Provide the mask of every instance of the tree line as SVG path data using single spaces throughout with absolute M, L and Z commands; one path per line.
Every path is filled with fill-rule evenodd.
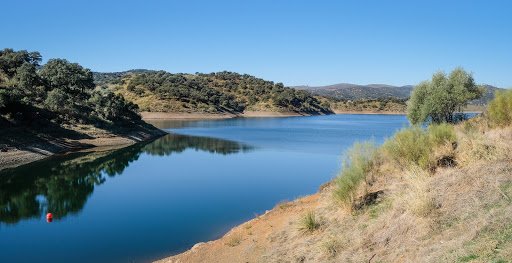
M 29 52 L 25 50 L 17 51 L 7 48 L 0 51 L 0 114 L 14 121 L 22 122 L 42 114 L 47 118 L 63 122 L 77 122 L 84 123 L 101 121 L 116 122 L 135 121 L 140 120 L 137 105 L 126 101 L 123 96 L 108 90 L 96 89 L 92 72 L 76 63 L 72 63 L 64 59 L 50 59 L 46 64 L 41 65 L 42 58 L 39 52 Z

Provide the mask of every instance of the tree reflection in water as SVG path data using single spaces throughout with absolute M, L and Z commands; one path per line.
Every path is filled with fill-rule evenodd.
M 124 148 L 111 151 L 79 153 L 53 158 L 36 162 L 19 167 L 0 171 L 0 222 L 7 224 L 15 224 L 24 219 L 37 218 L 50 210 L 55 220 L 59 220 L 70 214 L 79 213 L 83 208 L 88 198 L 93 192 L 95 186 L 103 184 L 106 180 L 105 176 L 113 177 L 122 174 L 124 170 L 131 163 L 137 160 L 142 153 L 161 156 L 168 156 L 174 153 L 180 153 L 188 149 L 192 149 L 226 155 L 249 151 L 252 147 L 236 142 L 204 137 L 189 136 L 174 134 L 170 134 L 151 142 L 140 143 Z

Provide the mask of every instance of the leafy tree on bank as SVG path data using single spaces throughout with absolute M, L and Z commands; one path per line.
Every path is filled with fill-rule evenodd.
M 407 117 L 412 124 L 421 124 L 426 122 L 439 123 L 445 122 L 452 123 L 456 122 L 465 116 L 456 113 L 461 113 L 463 109 L 468 103 L 471 100 L 480 98 L 483 94 L 483 89 L 475 85 L 472 74 L 464 71 L 460 66 L 451 72 L 448 76 L 443 72 L 437 72 L 432 75 L 432 80 L 422 82 L 415 87 L 411 94 L 411 98 L 407 103 Z
M 38 52 L 16 51 L 12 49 L 0 50 L 0 113 L 21 123 L 34 118 L 36 112 L 43 113 L 46 119 L 51 120 L 57 119 L 57 122 L 65 121 L 86 123 L 90 122 L 105 121 L 117 122 L 122 121 L 136 121 L 141 119 L 138 113 L 138 107 L 132 103 L 126 102 L 122 95 L 116 95 L 94 90 L 95 86 L 92 72 L 76 63 L 72 63 L 64 59 L 50 59 L 39 72 L 41 57 Z
M 39 75 L 46 81 L 46 85 L 50 90 L 57 89 L 64 89 L 65 93 L 84 94 L 86 90 L 92 90 L 95 86 L 92 72 L 88 69 L 85 69 L 77 63 L 71 63 L 64 59 L 50 59 L 43 67 Z

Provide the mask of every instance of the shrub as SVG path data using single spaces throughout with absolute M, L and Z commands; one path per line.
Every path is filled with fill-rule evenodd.
M 310 211 L 300 217 L 298 223 L 298 230 L 303 233 L 305 233 L 312 232 L 318 228 L 319 224 L 316 219 L 314 211 Z
M 322 247 L 325 253 L 330 256 L 333 257 L 335 256 L 340 249 L 341 246 L 340 245 L 339 241 L 333 237 L 331 237 L 322 243 Z
M 379 151 L 373 142 L 366 142 L 362 143 L 356 142 L 352 148 L 347 151 L 343 166 L 341 173 L 335 180 L 334 198 L 339 202 L 348 206 L 352 203 L 356 191 L 361 182 L 366 179 L 367 176 L 372 170 L 378 161 L 379 157 Z
M 507 90 L 505 91 L 498 91 L 495 93 L 495 97 L 489 104 L 489 119 L 494 123 L 501 126 L 510 125 L 512 122 L 512 90 Z
M 69 95 L 60 89 L 53 89 L 53 90 L 49 92 L 44 104 L 46 108 L 52 111 L 62 112 L 66 110 L 68 108 L 72 107 L 73 103 Z
M 232 237 L 228 243 L 225 244 L 229 246 L 231 247 L 234 247 L 240 244 L 243 240 L 243 239 L 242 235 L 236 235 Z
M 442 123 L 437 125 L 431 125 L 426 129 L 418 126 L 414 126 L 397 131 L 394 136 L 388 139 L 384 144 L 384 151 L 394 160 L 403 166 L 418 165 L 423 169 L 432 168 L 435 162 L 434 157 L 434 151 L 437 146 L 446 143 L 452 143 L 456 142 L 456 135 L 452 126 L 446 123 Z

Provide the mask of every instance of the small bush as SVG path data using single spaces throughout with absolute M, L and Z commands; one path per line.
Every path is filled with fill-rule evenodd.
M 307 233 L 312 232 L 318 228 L 319 224 L 316 219 L 314 211 L 310 211 L 300 217 L 298 223 L 298 230 L 303 233 Z
M 373 170 L 379 159 L 379 151 L 373 142 L 368 142 L 360 143 L 356 142 L 352 148 L 347 151 L 343 166 L 341 173 L 335 180 L 334 198 L 339 202 L 348 206 L 350 206 L 354 199 L 355 192 L 362 181 L 366 179 L 368 174 Z
M 512 122 L 512 90 L 507 90 L 505 91 L 498 91 L 495 93 L 495 97 L 489 104 L 489 110 L 488 108 L 489 115 L 489 119 L 494 123 L 498 125 L 503 126 L 510 125 Z
M 236 235 L 232 237 L 231 240 L 227 243 L 225 244 L 231 247 L 234 247 L 240 244 L 243 240 L 242 235 Z
M 417 165 L 424 169 L 431 168 L 435 165 L 434 154 L 435 148 L 440 145 L 446 143 L 456 143 L 456 134 L 452 126 L 446 123 L 442 123 L 437 125 L 431 125 L 426 129 L 419 126 L 414 126 L 407 128 L 405 128 L 395 133 L 395 135 L 386 141 L 383 146 L 386 153 L 388 153 L 391 158 L 403 166 Z
M 330 256 L 333 257 L 335 256 L 340 249 L 341 245 L 340 247 L 339 241 L 332 237 L 331 237 L 322 243 L 322 247 L 325 253 Z

